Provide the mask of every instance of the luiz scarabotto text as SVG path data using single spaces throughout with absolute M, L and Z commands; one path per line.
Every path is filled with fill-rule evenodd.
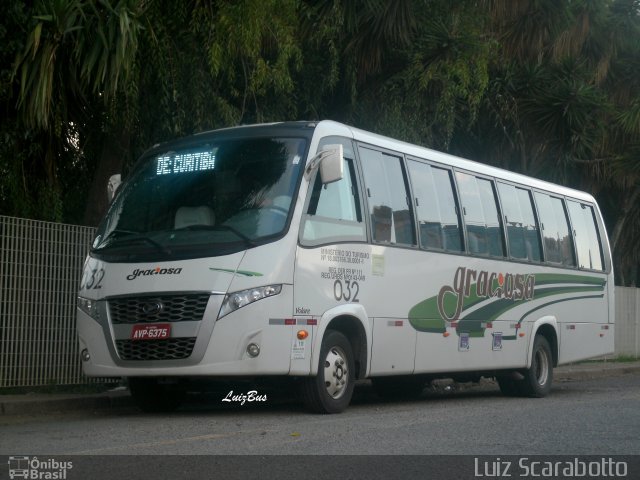
M 527 457 L 504 459 L 497 457 L 492 459 L 476 458 L 474 460 L 474 477 L 525 477 L 558 478 L 625 478 L 628 474 L 628 464 L 623 461 L 617 461 L 611 458 L 585 459 L 578 458 L 558 460 L 551 460 L 538 457 L 534 458 Z

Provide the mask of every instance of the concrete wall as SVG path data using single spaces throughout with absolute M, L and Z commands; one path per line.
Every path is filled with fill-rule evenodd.
M 616 325 L 615 336 L 615 352 L 616 356 L 629 356 L 640 357 L 640 289 L 636 288 L 622 287 L 616 287 L 615 292 Z

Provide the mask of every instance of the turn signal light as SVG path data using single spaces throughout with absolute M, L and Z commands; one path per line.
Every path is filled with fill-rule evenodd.
M 307 338 L 308 336 L 308 332 L 305 330 L 299 330 L 297 333 L 297 338 L 301 340 L 303 340 Z

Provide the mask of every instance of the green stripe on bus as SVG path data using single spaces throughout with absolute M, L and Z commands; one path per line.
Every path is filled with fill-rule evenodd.
M 459 319 L 457 330 L 467 332 L 473 337 L 478 336 L 484 336 L 483 322 L 494 321 L 502 314 L 523 304 L 523 300 L 503 299 L 498 299 L 466 316 Z M 446 322 L 440 316 L 437 304 L 437 297 L 432 297 L 414 306 L 410 311 L 408 318 L 411 325 L 418 331 L 433 333 L 443 333 L 446 329 Z M 603 292 L 605 285 L 586 286 L 566 286 L 537 289 L 534 297 L 531 301 L 551 296 L 580 293 Z M 582 298 L 603 298 L 604 292 L 599 295 L 581 296 L 573 296 L 569 298 L 559 299 L 531 309 L 523 315 L 520 321 L 533 312 L 551 304 Z M 491 301 L 490 297 L 483 301 Z
M 216 268 L 210 267 L 209 269 L 212 271 L 218 271 L 222 272 L 235 274 L 252 277 L 258 277 L 263 276 L 263 274 L 258 272 L 247 271 L 228 269 Z

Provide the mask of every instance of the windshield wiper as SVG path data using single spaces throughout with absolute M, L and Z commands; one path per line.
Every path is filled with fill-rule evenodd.
M 155 247 L 163 253 L 171 256 L 171 251 L 163 245 L 149 237 L 144 235 L 140 232 L 121 229 L 115 229 L 108 234 L 103 240 L 100 245 L 103 245 L 92 250 L 100 250 L 106 247 L 105 243 L 112 243 L 118 239 L 118 238 L 136 241 L 143 241 Z
M 194 225 L 191 225 L 175 229 L 175 231 L 184 231 L 182 230 L 191 231 L 229 231 L 231 232 L 244 241 L 247 245 L 252 247 L 256 246 L 253 240 L 242 232 L 231 226 L 222 224 L 213 226 L 214 225 L 207 225 L 198 224 Z

